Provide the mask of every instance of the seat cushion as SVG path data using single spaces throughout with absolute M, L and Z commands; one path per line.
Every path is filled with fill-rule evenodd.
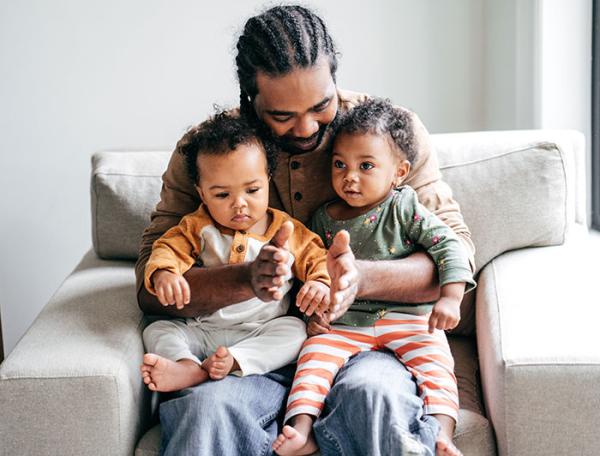
M 455 371 L 459 387 L 459 398 L 461 406 L 459 413 L 459 421 L 455 433 L 455 443 L 465 456 L 491 456 L 496 455 L 494 434 L 490 424 L 483 414 L 476 347 L 473 338 L 455 336 L 449 338 L 451 349 L 455 359 Z M 158 424 L 149 429 L 139 441 L 134 456 L 158 456 L 160 447 L 160 425 Z

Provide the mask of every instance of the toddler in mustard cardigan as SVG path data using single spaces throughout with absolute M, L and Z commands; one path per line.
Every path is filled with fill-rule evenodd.
M 227 112 L 223 112 L 190 130 L 179 143 L 179 151 L 185 155 L 187 165 L 203 203 L 196 211 L 185 216 L 153 244 L 152 253 L 145 270 L 145 286 L 164 305 L 176 305 L 181 308 L 190 301 L 190 288 L 183 274 L 195 264 L 205 267 L 213 267 L 244 262 L 252 262 L 280 229 L 291 233 L 287 241 L 290 272 L 273 295 L 277 299 L 266 302 L 256 297 L 226 306 L 208 315 L 155 321 L 144 330 L 143 337 L 147 352 L 141 369 L 144 382 L 152 391 L 174 391 L 199 384 L 209 379 L 220 380 L 230 373 L 239 375 L 262 374 L 294 362 L 306 337 L 306 326 L 300 319 L 287 315 L 293 276 L 305 282 L 298 294 L 296 305 L 307 314 L 324 311 L 329 305 L 329 278 L 326 266 L 326 251 L 320 238 L 284 212 L 268 207 L 270 175 L 274 165 L 273 152 L 258 137 L 255 130 L 241 119 Z

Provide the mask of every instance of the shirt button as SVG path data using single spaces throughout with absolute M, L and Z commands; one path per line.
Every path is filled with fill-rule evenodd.
M 245 249 L 244 245 L 241 245 L 241 244 L 236 247 L 236 251 L 239 253 L 242 253 Z
M 301 165 L 300 162 L 296 161 L 292 161 L 290 166 L 292 170 L 296 170 L 300 168 Z
M 300 201 L 302 198 L 302 194 L 300 192 L 296 192 L 294 195 L 294 199 L 297 201 Z

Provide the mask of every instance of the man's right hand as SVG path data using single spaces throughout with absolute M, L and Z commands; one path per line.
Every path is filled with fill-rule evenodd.
M 285 221 L 274 236 L 270 243 L 264 245 L 256 258 L 251 264 L 250 269 L 251 279 L 251 285 L 257 297 L 265 302 L 277 300 L 281 300 L 283 295 L 281 288 L 285 281 L 290 275 L 290 268 L 288 264 L 289 255 L 290 255 L 287 242 L 293 232 L 294 227 L 291 221 Z

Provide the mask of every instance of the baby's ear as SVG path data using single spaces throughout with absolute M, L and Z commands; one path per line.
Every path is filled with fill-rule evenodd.
M 202 190 L 200 186 L 197 184 L 196 183 L 195 187 L 202 201 L 205 201 L 204 195 Z
M 396 175 L 394 183 L 395 187 L 399 187 L 402 183 L 407 177 L 410 171 L 411 167 L 409 160 L 399 160 L 396 171 Z

